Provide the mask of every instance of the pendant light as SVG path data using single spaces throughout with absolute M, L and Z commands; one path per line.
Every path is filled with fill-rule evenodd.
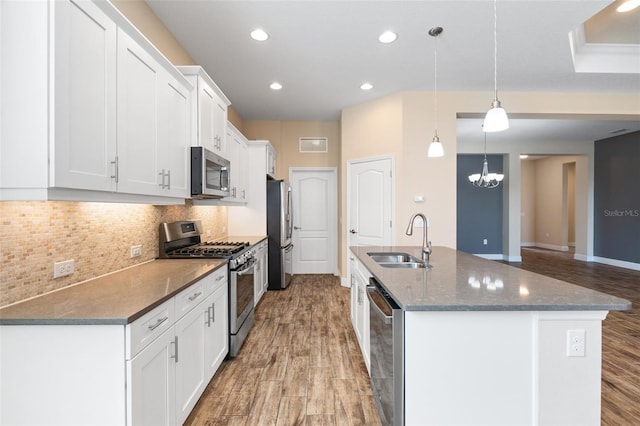
M 505 130 L 509 128 L 509 121 L 505 110 L 501 106 L 497 93 L 497 0 L 494 0 L 494 98 L 491 104 L 491 107 L 485 117 L 483 128 L 484 132 L 496 132 Z
M 469 181 L 476 187 L 485 188 L 493 188 L 497 187 L 504 178 L 504 174 L 496 173 L 489 173 L 488 168 L 488 163 L 486 155 L 486 132 L 483 132 L 484 136 L 484 158 L 483 163 L 482 172 L 478 174 L 473 174 L 468 176 Z
M 427 157 L 440 157 L 444 156 L 444 151 L 443 146 L 439 139 L 437 132 L 437 38 L 443 31 L 443 27 L 434 27 L 429 30 L 428 34 L 435 38 L 434 59 L 434 111 L 435 131 L 433 139 L 428 149 Z

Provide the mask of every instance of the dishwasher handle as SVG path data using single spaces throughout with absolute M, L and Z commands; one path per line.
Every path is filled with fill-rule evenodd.
M 392 324 L 393 320 L 393 309 L 391 305 L 387 300 L 385 296 L 378 290 L 377 286 L 373 285 L 367 285 L 367 296 L 370 302 L 370 309 L 378 316 L 383 320 L 385 324 Z

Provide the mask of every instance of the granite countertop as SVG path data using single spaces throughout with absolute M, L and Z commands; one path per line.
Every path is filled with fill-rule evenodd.
M 193 283 L 226 264 L 226 260 L 216 259 L 160 259 L 138 265 L 52 292 L 0 309 L 0 325 L 75 325 L 128 324 L 162 303 Z
M 368 252 L 405 252 L 421 259 L 421 248 L 412 246 L 360 247 L 349 247 L 353 253 L 404 310 L 451 311 L 526 311 L 605 310 L 628 310 L 632 306 L 629 301 L 528 271 L 445 247 L 434 247 L 429 262 L 433 267 L 429 269 L 403 269 L 382 267 L 368 256 Z

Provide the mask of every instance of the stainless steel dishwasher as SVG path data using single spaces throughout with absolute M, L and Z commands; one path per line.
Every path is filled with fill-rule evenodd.
M 404 331 L 402 310 L 376 280 L 372 276 L 367 287 L 367 295 L 370 302 L 370 368 L 371 386 L 375 403 L 383 425 L 399 426 L 404 424 L 404 344 L 403 337 Z

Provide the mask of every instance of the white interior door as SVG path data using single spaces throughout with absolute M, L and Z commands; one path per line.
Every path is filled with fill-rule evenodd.
M 387 158 L 352 161 L 348 163 L 348 183 L 347 208 L 349 213 L 348 234 L 348 246 L 364 245 L 379 246 L 392 245 L 393 234 L 392 213 L 392 158 Z
M 293 274 L 329 273 L 334 275 L 337 271 L 337 173 L 335 168 L 319 169 L 304 169 L 298 168 L 291 170 L 290 180 L 292 189 L 293 210 L 292 214 L 294 228 L 292 237 L 294 246 L 293 253 Z

